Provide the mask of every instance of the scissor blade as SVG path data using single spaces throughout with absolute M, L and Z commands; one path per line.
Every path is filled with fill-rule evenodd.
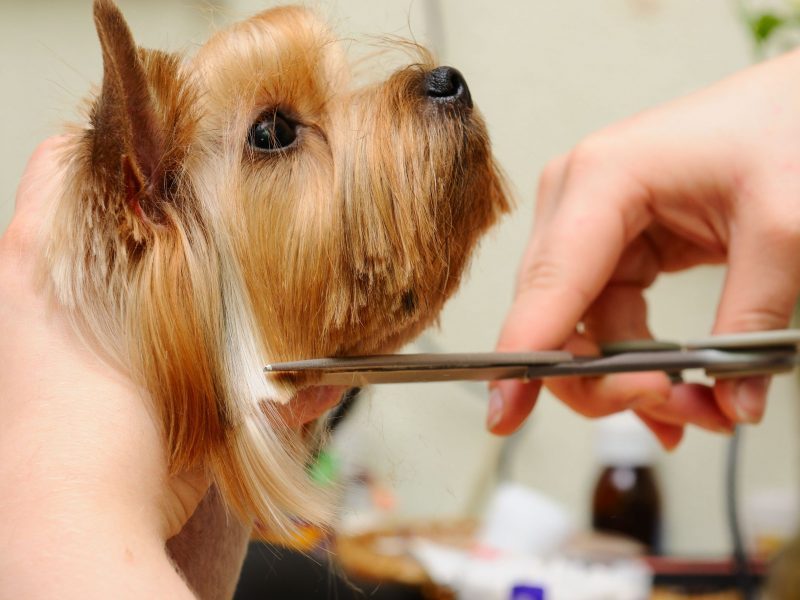
M 703 348 L 695 350 L 669 350 L 622 353 L 610 356 L 577 358 L 565 352 L 454 354 L 426 354 L 394 355 L 329 359 L 318 359 L 268 365 L 265 370 L 274 373 L 304 373 L 312 376 L 318 385 L 362 386 L 371 384 L 454 381 L 458 380 L 485 381 L 514 378 L 529 379 L 569 376 L 594 376 L 624 372 L 663 371 L 667 373 L 678 373 L 686 369 L 705 369 L 708 374 L 718 377 L 780 372 L 791 369 L 798 363 L 798 353 L 792 348 L 744 352 Z
M 384 384 L 462 381 L 490 381 L 504 379 L 525 378 L 529 367 L 523 366 L 496 366 L 492 367 L 473 367 L 458 369 L 435 368 L 418 370 L 414 369 L 368 371 L 334 371 L 322 372 L 317 385 L 332 385 L 350 387 L 362 387 L 367 385 Z
M 542 364 L 553 364 L 573 359 L 572 353 L 560 351 L 503 353 L 498 352 L 478 353 L 425 353 L 313 359 L 271 364 L 265 367 L 266 372 L 304 371 L 345 372 L 399 371 L 417 371 L 504 367 L 520 366 L 525 367 Z

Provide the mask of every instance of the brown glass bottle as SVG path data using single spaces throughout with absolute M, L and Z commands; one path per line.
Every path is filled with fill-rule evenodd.
M 636 466 L 610 465 L 604 467 L 600 473 L 594 489 L 592 508 L 592 525 L 596 531 L 626 535 L 644 544 L 650 553 L 655 554 L 660 553 L 661 515 L 661 502 L 654 471 L 650 466 Z

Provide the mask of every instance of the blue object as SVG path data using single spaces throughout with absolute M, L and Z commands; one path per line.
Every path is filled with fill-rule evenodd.
M 544 588 L 538 586 L 527 584 L 521 584 L 513 587 L 510 594 L 509 600 L 545 600 Z

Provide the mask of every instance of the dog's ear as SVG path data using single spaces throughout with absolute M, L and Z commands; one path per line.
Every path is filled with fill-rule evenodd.
M 168 194 L 168 162 L 165 158 L 168 152 L 163 116 L 157 111 L 152 78 L 153 62 L 147 52 L 139 49 L 121 12 L 111 0 L 94 0 L 94 18 L 102 49 L 103 61 L 103 80 L 101 92 L 92 115 L 93 136 L 92 167 L 106 170 L 109 177 L 123 177 L 127 204 L 139 215 L 158 221 L 160 216 L 159 206 Z M 161 53 L 149 53 L 160 55 L 161 60 L 170 58 Z

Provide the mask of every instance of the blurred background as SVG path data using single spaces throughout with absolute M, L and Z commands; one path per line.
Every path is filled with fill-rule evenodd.
M 558 0 L 487 2 L 476 0 L 386 0 L 379 2 L 328 0 L 315 3 L 356 56 L 369 51 L 358 44 L 384 34 L 411 37 L 430 46 L 443 62 L 461 69 L 488 124 L 497 158 L 511 181 L 518 208 L 483 242 L 464 287 L 445 309 L 440 326 L 407 350 L 491 351 L 512 296 L 516 266 L 530 229 L 537 176 L 549 159 L 568 150 L 584 136 L 608 124 L 711 83 L 757 60 L 752 28 L 743 20 L 742 7 L 729 0 Z M 510 443 L 484 433 L 487 393 L 480 384 L 429 384 L 380 387 L 369 392 L 351 417 L 347 444 L 363 469 L 383 485 L 391 499 L 384 509 L 395 518 L 445 518 L 478 514 L 497 478 L 508 478 L 534 488 L 563 505 L 579 527 L 589 527 L 592 491 L 599 471 L 594 444 L 596 424 L 574 414 L 545 393 L 524 429 Z M 16 185 L 27 158 L 38 142 L 77 118 L 76 106 L 101 76 L 100 54 L 93 27 L 89 0 L 4 0 L 0 9 L 0 103 L 0 230 L 11 218 Z M 654 461 L 663 504 L 663 549 L 669 553 L 697 556 L 724 555 L 730 547 L 724 516 L 723 478 L 726 438 L 690 429 L 680 447 L 670 454 L 659 453 Z M 744 501 L 766 495 L 791 498 L 800 487 L 800 396 L 795 376 L 783 376 L 774 381 L 764 424 L 746 429 L 743 439 L 740 494 Z M 190 52 L 215 28 L 276 3 L 264 0 L 118 0 L 140 45 Z M 711 328 L 723 273 L 717 268 L 703 268 L 659 280 L 650 292 L 652 330 L 661 338 L 681 340 L 705 335 Z

